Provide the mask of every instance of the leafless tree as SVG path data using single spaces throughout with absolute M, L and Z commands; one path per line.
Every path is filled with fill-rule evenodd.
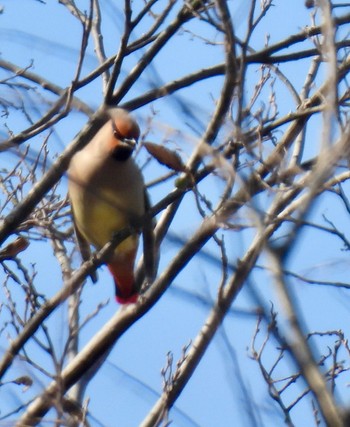
M 2 297 L 0 331 L 1 335 L 0 390 L 4 396 L 20 385 L 27 391 L 10 411 L 0 402 L 1 420 L 20 426 L 51 422 L 56 425 L 94 425 L 93 394 L 85 390 L 107 362 L 113 348 L 118 350 L 119 338 L 130 333 L 130 328 L 176 288 L 192 307 L 206 307 L 207 315 L 195 337 L 184 343 L 177 362 L 170 348 L 164 367 L 159 365 L 163 386 L 140 426 L 168 425 L 172 419 L 172 409 L 215 337 L 220 336 L 247 414 L 237 413 L 236 425 L 264 425 L 266 419 L 282 416 L 287 426 L 299 425 L 294 411 L 299 407 L 317 425 L 348 426 L 346 379 L 350 358 L 346 317 L 335 316 L 350 286 L 346 271 L 339 275 L 338 267 L 347 261 L 350 204 L 347 197 L 350 126 L 349 117 L 349 3 L 324 0 L 307 1 L 299 6 L 309 21 L 293 27 L 294 31 L 280 37 L 274 30 L 281 2 L 272 0 L 239 2 L 238 12 L 235 3 L 222 0 L 155 0 L 114 2 L 59 0 L 56 6 L 77 31 L 71 37 L 77 59 L 69 58 L 69 70 L 58 70 L 37 66 L 37 57 L 27 63 L 10 61 L 4 54 L 0 59 L 1 149 L 1 197 L 0 249 Z M 160 260 L 157 278 L 150 286 L 145 281 L 140 301 L 117 310 L 116 302 L 101 299 L 92 304 L 87 295 L 90 274 L 103 265 L 113 249 L 133 231 L 127 227 L 91 259 L 79 265 L 66 187 L 66 172 L 71 156 L 88 142 L 103 123 L 104 110 L 114 105 L 133 111 L 141 121 L 142 134 L 137 160 L 142 167 L 153 200 L 152 213 L 158 220 L 154 232 Z M 237 354 L 226 322 L 232 317 L 240 320 L 240 298 L 243 294 L 250 302 L 243 311 L 255 325 L 249 336 L 240 337 L 249 351 L 241 357 L 249 358 L 275 410 L 268 417 L 253 399 L 248 386 L 250 372 L 237 366 Z M 311 318 L 321 313 L 335 317 L 333 328 L 308 327 Z M 31 1 L 51 21 L 53 6 L 41 0 Z M 329 301 L 313 303 L 326 288 Z M 106 308 L 117 311 L 101 324 Z M 208 293 L 199 293 L 200 281 L 207 282 Z M 331 245 L 333 257 L 329 266 L 326 262 Z M 142 255 L 137 272 L 142 281 Z M 223 426 L 232 424 L 223 413 Z M 198 275 L 198 261 L 203 267 L 203 276 Z M 171 246 L 171 257 L 162 250 Z M 103 420 L 111 426 L 116 420 Z M 60 79 L 61 71 L 70 76 Z M 6 17 L 6 4 L 1 13 Z

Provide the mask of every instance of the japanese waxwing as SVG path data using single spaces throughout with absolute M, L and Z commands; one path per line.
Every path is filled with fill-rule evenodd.
M 142 174 L 132 157 L 133 152 L 140 134 L 139 126 L 131 115 L 125 110 L 118 108 L 113 108 L 108 110 L 109 119 L 86 146 L 75 154 L 71 160 L 68 171 L 69 184 L 68 188 L 76 234 L 84 261 L 90 257 L 90 243 L 98 250 L 108 243 L 114 234 L 129 225 L 136 224 L 149 208 L 148 198 L 146 193 Z M 135 281 L 134 266 L 139 238 L 138 234 L 132 234 L 117 246 L 107 265 L 114 279 L 117 301 L 123 304 L 137 301 L 139 289 Z M 143 230 L 144 236 L 144 246 L 149 245 L 143 250 L 147 276 L 153 276 L 153 272 L 148 270 L 153 269 L 153 248 L 149 246 L 153 239 L 152 221 L 148 220 Z M 97 276 L 92 277 L 95 282 Z

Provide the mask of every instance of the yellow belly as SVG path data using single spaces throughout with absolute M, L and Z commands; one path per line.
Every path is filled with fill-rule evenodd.
M 98 250 L 110 241 L 114 234 L 123 229 L 129 225 L 128 219 L 128 213 L 120 209 L 120 201 L 114 198 L 113 199 L 106 194 L 102 197 L 92 197 L 87 201 L 86 200 L 80 205 L 81 209 L 77 209 L 74 213 L 78 228 L 88 242 L 94 245 Z M 131 251 L 137 246 L 138 238 L 136 235 L 132 235 L 123 241 L 115 250 L 116 255 Z M 87 202 L 90 206 L 86 206 Z

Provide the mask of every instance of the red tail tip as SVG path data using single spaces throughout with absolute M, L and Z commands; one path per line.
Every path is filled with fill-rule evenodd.
M 116 296 L 116 301 L 120 304 L 127 304 L 136 303 L 138 299 L 139 294 L 134 294 L 128 297 Z

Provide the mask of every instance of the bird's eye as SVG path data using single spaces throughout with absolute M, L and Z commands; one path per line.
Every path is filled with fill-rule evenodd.
M 119 140 L 123 138 L 122 134 L 121 134 L 116 125 L 114 121 L 112 121 L 113 136 L 117 139 Z

